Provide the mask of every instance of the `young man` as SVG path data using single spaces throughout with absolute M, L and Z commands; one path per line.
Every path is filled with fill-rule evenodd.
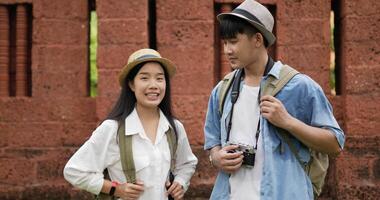
M 237 200 L 252 199 L 270 200 L 285 199 L 300 200 L 313 199 L 313 189 L 310 179 L 287 144 L 279 135 L 279 128 L 286 130 L 302 161 L 308 162 L 310 158 L 310 149 L 320 152 L 331 154 L 337 154 L 342 150 L 344 143 L 344 134 L 333 115 L 331 106 L 319 85 L 306 75 L 298 74 L 293 77 L 275 97 L 267 95 L 260 96 L 260 90 L 271 75 L 278 80 L 283 65 L 280 61 L 274 62 L 268 55 L 267 48 L 273 44 L 276 38 L 272 33 L 274 21 L 273 17 L 266 7 L 253 0 L 246 0 L 230 13 L 219 14 L 220 30 L 224 43 L 224 51 L 233 69 L 242 69 L 243 74 L 240 82 L 238 99 L 233 106 L 231 102 L 231 88 L 227 91 L 223 107 L 222 113 L 219 113 L 219 104 L 222 81 L 212 91 L 209 102 L 205 125 L 205 150 L 209 150 L 211 164 L 220 170 L 210 199 L 220 200 L 229 199 Z M 235 151 L 239 146 L 230 144 L 243 144 L 254 150 L 254 163 L 243 163 L 243 155 L 241 151 Z

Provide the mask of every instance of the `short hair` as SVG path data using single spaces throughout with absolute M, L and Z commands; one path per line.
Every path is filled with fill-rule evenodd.
M 231 15 L 227 15 L 229 16 L 224 16 L 220 21 L 220 26 L 219 31 L 220 29 L 220 35 L 222 39 L 229 39 L 236 38 L 236 37 L 238 33 L 247 35 L 250 37 L 257 33 L 261 33 L 260 31 L 247 21 L 238 17 Z M 262 34 L 262 35 L 264 39 L 264 43 L 265 47 L 268 47 L 268 42 L 264 35 Z

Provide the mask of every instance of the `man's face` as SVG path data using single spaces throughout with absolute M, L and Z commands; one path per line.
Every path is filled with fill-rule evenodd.
M 224 48 L 224 52 L 228 59 L 230 64 L 233 69 L 242 68 L 252 63 L 256 58 L 255 54 L 257 53 L 257 49 L 255 45 L 256 39 L 255 34 L 251 37 L 245 34 L 242 34 L 238 33 L 235 38 L 225 39 L 223 40 Z

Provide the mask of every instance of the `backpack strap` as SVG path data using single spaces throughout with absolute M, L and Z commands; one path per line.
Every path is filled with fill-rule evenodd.
M 171 158 L 170 171 L 173 172 L 175 168 L 175 154 L 177 149 L 177 145 L 178 141 L 175 133 L 173 129 L 172 128 L 168 128 L 170 129 L 166 132 L 167 140 L 169 146 Z
M 281 70 L 280 73 L 280 78 L 278 79 L 272 76 L 268 77 L 268 80 L 266 85 L 264 86 L 263 91 L 263 95 L 268 95 L 275 96 L 292 78 L 299 73 L 298 71 L 287 65 L 283 65 Z M 299 162 L 305 171 L 306 167 L 305 169 L 306 165 L 302 162 L 297 150 L 294 144 L 292 143 L 288 133 L 283 129 L 279 128 L 276 128 L 278 132 L 281 139 L 287 143 L 291 151 L 295 156 L 298 162 Z M 283 152 L 284 150 L 283 143 L 281 143 L 281 151 Z
M 277 129 L 277 130 L 279 134 L 281 139 L 285 141 L 288 145 L 291 151 L 295 156 L 297 160 L 300 164 L 302 168 L 306 171 L 306 163 L 303 163 L 294 144 L 291 141 L 289 135 L 284 129 L 278 128 Z
M 280 71 L 279 79 L 277 79 L 273 76 L 269 76 L 267 80 L 262 89 L 262 93 L 260 94 L 261 96 L 266 95 L 275 96 L 295 75 L 299 74 L 299 72 L 291 67 L 287 65 L 283 65 Z M 291 142 L 289 137 L 285 131 L 281 129 L 277 128 L 277 129 L 279 133 L 279 137 L 288 144 L 290 144 L 289 146 L 293 153 L 296 155 L 297 159 L 301 164 L 301 166 L 304 166 L 299 158 L 298 154 L 296 151 L 296 149 Z M 283 142 L 281 142 L 280 147 L 280 152 L 283 153 L 284 151 L 284 146 Z
M 125 135 L 125 124 L 123 119 L 119 123 L 118 133 L 119 141 L 120 157 L 123 171 L 125 176 L 128 183 L 136 183 L 136 175 L 134 162 L 133 158 L 132 143 L 132 136 L 134 135 Z
M 136 172 L 134 163 L 132 145 L 132 141 L 133 135 L 125 135 L 125 124 L 123 120 L 122 119 L 120 123 L 119 121 L 118 135 L 119 141 L 120 157 L 123 171 L 125 176 L 128 183 L 136 183 Z M 167 141 L 169 145 L 170 152 L 171 158 L 170 170 L 173 171 L 175 167 L 175 153 L 177 149 L 177 138 L 175 133 L 173 129 L 169 127 L 169 129 L 166 133 L 167 137 Z
M 272 76 L 269 76 L 267 81 L 262 90 L 263 91 L 261 95 L 269 95 L 274 96 L 291 80 L 295 75 L 299 74 L 299 72 L 291 67 L 287 65 L 283 65 L 280 71 L 280 76 L 279 80 Z
M 232 72 L 231 72 L 226 75 L 225 76 L 222 81 L 221 85 L 219 87 L 219 93 L 218 97 L 219 101 L 219 107 L 218 112 L 219 110 L 219 115 L 221 116 L 223 112 L 224 103 L 226 98 L 227 93 L 233 82 L 235 76 L 236 70 Z

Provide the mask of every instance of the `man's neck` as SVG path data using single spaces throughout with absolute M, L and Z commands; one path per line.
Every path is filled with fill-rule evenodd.
M 256 62 L 252 63 L 248 65 L 244 68 L 245 77 L 244 79 L 246 84 L 250 86 L 258 86 L 263 75 L 269 58 L 267 53 L 263 53 Z

